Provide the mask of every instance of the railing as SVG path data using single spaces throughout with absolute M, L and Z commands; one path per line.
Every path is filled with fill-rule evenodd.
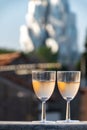
M 37 124 L 30 122 L 0 122 L 0 130 L 87 130 L 87 122 L 82 122 L 74 123 L 76 122 L 72 123 L 57 123 L 51 124 L 53 123 L 47 124 Z
M 0 66 L 0 72 L 7 71 L 14 71 L 19 74 L 21 74 L 24 73 L 22 74 L 27 73 L 31 73 L 31 70 L 36 69 L 49 69 L 54 68 L 58 69 L 61 68 L 61 64 L 59 63 L 40 63 L 36 64 L 22 64 L 14 65 L 10 65 Z M 27 70 L 28 70 L 28 71 L 27 72 Z

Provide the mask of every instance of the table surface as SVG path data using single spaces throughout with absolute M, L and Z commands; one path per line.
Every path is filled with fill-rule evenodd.
M 29 122 L 18 122 L 8 121 L 10 122 L 6 121 L 0 121 L 0 130 L 87 130 L 87 121 L 83 121 L 70 123 L 60 123 L 62 122 L 54 123 L 44 123 L 46 124 L 41 123 Z

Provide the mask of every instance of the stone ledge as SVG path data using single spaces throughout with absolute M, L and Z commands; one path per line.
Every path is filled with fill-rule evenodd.
M 0 130 L 87 130 L 87 122 L 72 123 L 59 123 L 55 124 L 57 123 L 53 124 L 37 124 L 30 122 L 5 122 L 1 121 L 0 124 Z

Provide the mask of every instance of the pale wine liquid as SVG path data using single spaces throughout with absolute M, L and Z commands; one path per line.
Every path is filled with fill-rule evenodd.
M 75 97 L 78 91 L 80 83 L 78 82 L 65 82 L 59 81 L 58 84 L 58 88 L 60 92 L 64 99 L 68 99 L 67 98 L 71 100 Z
M 35 92 L 35 93 L 39 99 L 45 101 L 49 99 L 53 92 L 54 91 L 55 81 L 43 81 L 33 80 L 33 88 Z

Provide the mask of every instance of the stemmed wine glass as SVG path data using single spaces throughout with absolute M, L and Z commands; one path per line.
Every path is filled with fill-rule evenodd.
M 67 101 L 66 114 L 66 120 L 63 122 L 73 122 L 70 118 L 70 101 L 73 100 L 73 99 L 76 95 L 78 91 L 80 84 L 80 78 L 81 72 L 79 71 L 58 71 L 57 74 L 57 82 L 59 91 L 63 98 Z
M 36 70 L 38 71 L 32 71 L 32 78 L 33 88 L 36 95 L 42 102 L 42 110 L 41 121 L 33 121 L 35 122 L 38 123 L 36 122 L 43 123 L 48 123 L 51 121 L 46 121 L 46 102 L 51 96 L 54 90 L 56 77 L 56 71 L 40 71 Z

